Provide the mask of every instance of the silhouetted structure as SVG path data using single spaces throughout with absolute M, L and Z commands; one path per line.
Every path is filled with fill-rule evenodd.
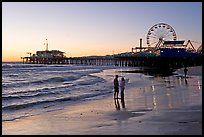
M 167 70 L 171 72 L 178 68 L 185 66 L 195 66 L 202 65 L 202 46 L 196 51 L 190 40 L 184 46 L 184 41 L 178 41 L 174 39 L 173 41 L 166 41 L 162 40 L 156 47 L 142 47 L 142 39 L 140 39 L 140 47 L 132 48 L 132 52 L 127 52 L 118 54 L 102 56 L 95 56 L 73 57 L 66 57 L 62 51 L 56 50 L 48 50 L 48 43 L 46 38 L 46 51 L 37 51 L 36 54 L 28 53 L 31 56 L 27 57 L 20 57 L 23 59 L 23 63 L 42 64 L 69 64 L 92 65 L 104 65 L 106 66 L 111 65 L 123 67 L 135 67 L 137 66 L 142 67 L 146 67 L 157 68 L 154 71 L 162 72 Z M 150 42 L 149 38 L 147 42 Z M 135 48 L 136 52 L 133 52 Z M 136 51 L 139 49 L 139 52 Z

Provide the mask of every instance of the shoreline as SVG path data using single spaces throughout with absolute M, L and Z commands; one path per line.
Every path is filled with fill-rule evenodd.
M 184 75 L 183 69 L 185 68 L 183 67 L 176 69 L 159 68 L 145 67 L 141 67 L 141 68 L 137 70 L 124 71 L 120 71 L 118 72 L 127 73 L 141 73 L 146 75 L 155 76 L 159 76 L 164 77 L 171 76 L 177 74 Z M 202 66 L 189 66 L 191 67 L 186 67 L 188 68 L 188 72 L 187 73 L 191 75 L 196 75 L 201 76 L 202 74 Z M 194 72 L 197 71 L 199 72 Z
M 110 96 L 106 96 L 100 99 L 88 100 L 71 104 L 71 106 L 67 106 L 62 110 L 53 111 L 38 115 L 15 120 L 16 121 L 10 121 L 2 122 L 2 134 L 14 134 L 18 135 L 27 134 L 56 135 L 86 134 L 95 135 L 99 134 L 104 135 L 114 134 L 115 135 L 119 134 L 150 135 L 171 135 L 169 134 L 185 135 L 202 134 L 202 92 L 197 88 L 193 93 L 191 89 L 195 83 L 193 78 L 187 78 L 189 84 L 186 87 L 184 79 L 173 76 L 164 78 L 160 77 L 151 78 L 154 86 L 131 87 L 125 91 L 125 106 L 120 100 L 116 101 Z M 182 85 L 177 85 L 180 81 Z M 180 101 L 184 98 L 183 102 Z

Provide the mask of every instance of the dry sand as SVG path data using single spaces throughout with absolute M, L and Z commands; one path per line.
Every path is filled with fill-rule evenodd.
M 126 90 L 124 103 L 119 100 L 115 100 L 110 96 L 99 99 L 83 101 L 83 103 L 77 103 L 68 106 L 61 110 L 50 112 L 44 114 L 23 118 L 13 121 L 2 122 L 2 134 L 5 135 L 11 134 L 18 135 L 30 135 L 35 134 L 50 135 L 48 134 L 57 135 L 66 135 L 77 134 L 84 135 L 88 134 L 95 135 L 119 135 L 123 134 L 128 135 L 128 134 L 137 135 L 202 135 L 202 77 L 191 75 L 189 70 L 187 81 L 183 78 L 174 76 L 166 77 L 158 77 L 152 78 L 152 85 L 144 87 L 136 87 Z M 198 75 L 203 73 L 197 71 Z

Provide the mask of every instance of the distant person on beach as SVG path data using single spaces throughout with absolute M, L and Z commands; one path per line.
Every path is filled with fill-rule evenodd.
M 118 79 L 118 75 L 115 75 L 114 84 L 114 98 L 118 98 L 119 90 L 119 84 Z
M 186 79 L 187 72 L 188 70 L 186 66 L 185 65 L 184 72 L 185 77 Z
M 125 80 L 123 76 L 120 81 L 120 85 L 119 83 L 120 87 L 120 92 L 121 90 L 120 94 L 121 92 L 121 99 L 124 99 L 124 95 L 125 85 Z

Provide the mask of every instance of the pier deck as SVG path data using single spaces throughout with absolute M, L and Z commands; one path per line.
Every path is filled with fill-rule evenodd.
M 120 56 L 101 56 L 91 57 L 93 56 L 87 57 L 69 57 L 47 58 L 27 57 L 22 57 L 23 61 L 23 63 L 38 64 L 72 64 L 91 65 L 101 65 L 106 66 L 111 65 L 125 67 L 134 67 L 138 66 L 145 67 L 152 67 L 166 69 L 174 69 L 179 68 L 185 66 L 197 66 L 202 65 L 202 55 L 195 57 L 166 57 L 156 56 L 148 57 Z

